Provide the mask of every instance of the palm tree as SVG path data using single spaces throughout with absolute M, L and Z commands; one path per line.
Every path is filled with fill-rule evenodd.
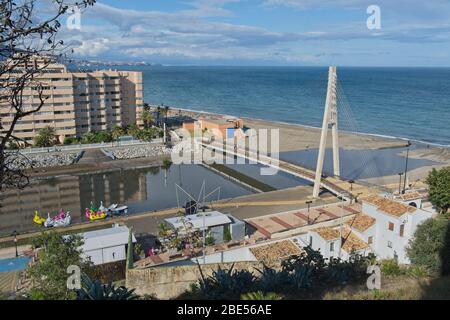
M 39 147 L 49 147 L 53 145 L 54 145 L 55 140 L 56 136 L 56 131 L 54 127 L 47 126 L 39 130 L 37 135 L 34 139 L 34 144 Z
M 147 128 L 151 127 L 151 124 L 152 126 L 154 122 L 154 118 L 152 112 L 149 110 L 144 109 L 141 114 L 141 119 L 144 123 L 144 127 Z
M 161 108 L 159 105 L 156 110 L 157 116 L 158 126 L 160 126 L 160 120 Z
M 126 133 L 124 129 L 120 126 L 116 125 L 117 126 L 114 126 L 111 133 L 114 140 L 116 140 L 120 137 L 122 136 Z
M 132 136 L 137 139 L 140 131 L 139 127 L 135 124 L 130 125 L 127 129 L 127 134 L 128 134 Z
M 167 121 L 167 117 L 170 107 L 168 106 L 164 106 L 165 124 Z

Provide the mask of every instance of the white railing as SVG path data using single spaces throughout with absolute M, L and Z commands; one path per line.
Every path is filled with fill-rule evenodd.
M 125 141 L 117 141 L 105 143 L 87 144 L 83 144 L 69 145 L 46 147 L 30 148 L 20 149 L 19 152 L 23 154 L 49 153 L 52 152 L 77 151 L 89 149 L 97 149 L 108 148 L 121 147 L 141 145 L 146 145 L 163 143 L 163 138 L 157 138 L 159 139 L 154 139 L 150 142 L 137 140 Z

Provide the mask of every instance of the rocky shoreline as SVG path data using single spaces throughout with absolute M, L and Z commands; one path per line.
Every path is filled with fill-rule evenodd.
M 34 168 L 44 168 L 66 166 L 73 164 L 77 158 L 79 154 L 71 152 L 65 153 L 60 152 L 58 153 L 50 153 L 28 154 L 21 154 L 15 158 L 13 162 L 9 166 L 10 169 L 15 170 L 20 169 L 24 170 Z
M 147 158 L 168 155 L 171 153 L 171 149 L 166 147 L 163 145 L 151 145 L 147 146 L 136 146 L 116 148 L 103 149 L 115 159 L 120 159 L 120 160 L 124 159 Z

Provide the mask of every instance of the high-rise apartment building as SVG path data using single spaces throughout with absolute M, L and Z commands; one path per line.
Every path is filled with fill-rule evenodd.
M 30 61 L 30 65 L 20 67 L 27 68 L 37 67 L 44 62 L 46 66 L 44 72 L 40 72 L 35 81 L 44 85 L 43 96 L 48 97 L 41 109 L 37 112 L 21 119 L 14 128 L 14 135 L 31 144 L 39 129 L 50 126 L 55 128 L 58 139 L 62 142 L 65 137 L 80 137 L 89 131 L 110 130 L 116 125 L 123 126 L 134 124 L 142 126 L 140 115 L 143 108 L 143 95 L 142 72 L 134 71 L 118 71 L 108 70 L 88 72 L 69 72 L 65 65 L 53 62 L 45 61 L 41 58 Z M 7 103 L 1 102 L 0 107 L 0 120 L 3 130 L 8 130 L 13 120 L 14 112 Z M 24 100 L 23 104 L 25 108 L 38 106 L 40 102 L 38 93 L 28 86 L 24 91 Z

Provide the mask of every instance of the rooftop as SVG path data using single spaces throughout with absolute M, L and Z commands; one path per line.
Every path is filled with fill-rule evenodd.
M 268 244 L 250 248 L 250 250 L 257 260 L 265 263 L 269 263 L 278 262 L 290 257 L 290 256 L 297 255 L 301 254 L 302 250 L 295 244 L 290 240 L 284 240 L 277 242 Z
M 322 228 L 318 228 L 311 231 L 313 231 L 319 234 L 323 239 L 327 241 L 339 239 L 340 235 L 340 233 L 338 229 L 336 229 L 328 227 L 324 227 Z
M 376 219 L 367 215 L 361 213 L 356 215 L 355 216 L 355 217 L 346 223 L 348 226 L 361 232 L 365 231 L 375 224 L 376 220 Z
M 175 229 L 183 228 L 186 223 L 192 223 L 192 228 L 196 229 L 200 229 L 227 224 L 232 222 L 228 216 L 218 211 L 210 211 L 208 212 L 200 212 L 196 214 L 183 216 L 184 217 L 174 217 L 165 219 L 168 223 L 172 225 Z
M 83 237 L 84 243 L 82 247 L 84 251 L 95 250 L 95 249 L 106 248 L 120 245 L 124 245 L 128 243 L 129 231 L 128 227 L 124 226 L 119 226 L 106 229 L 98 230 L 94 231 L 86 232 L 80 235 Z M 134 235 L 132 235 L 132 241 L 136 242 Z
M 401 203 L 397 201 L 391 200 L 378 195 L 370 195 L 362 199 L 364 201 L 376 206 L 378 210 L 393 216 L 399 217 L 406 213 L 414 213 L 417 209 L 417 208 Z
M 400 199 L 404 201 L 414 200 L 417 199 L 422 198 L 422 196 L 419 192 L 415 191 L 413 192 L 408 192 L 400 196 Z
M 342 250 L 346 251 L 348 253 L 352 253 L 353 251 L 357 251 L 365 249 L 369 247 L 369 245 L 360 238 L 353 232 L 348 228 L 343 229 L 343 239 Z
M 361 213 L 361 207 L 359 204 L 355 204 L 342 206 L 338 204 L 327 205 L 329 206 L 315 207 L 311 207 L 309 213 L 307 209 L 284 212 L 260 217 L 247 219 L 246 221 L 258 230 L 256 233 L 262 237 L 271 238 L 274 234 L 296 229 L 309 225 L 337 219 L 343 216 L 349 216 L 349 215 Z

